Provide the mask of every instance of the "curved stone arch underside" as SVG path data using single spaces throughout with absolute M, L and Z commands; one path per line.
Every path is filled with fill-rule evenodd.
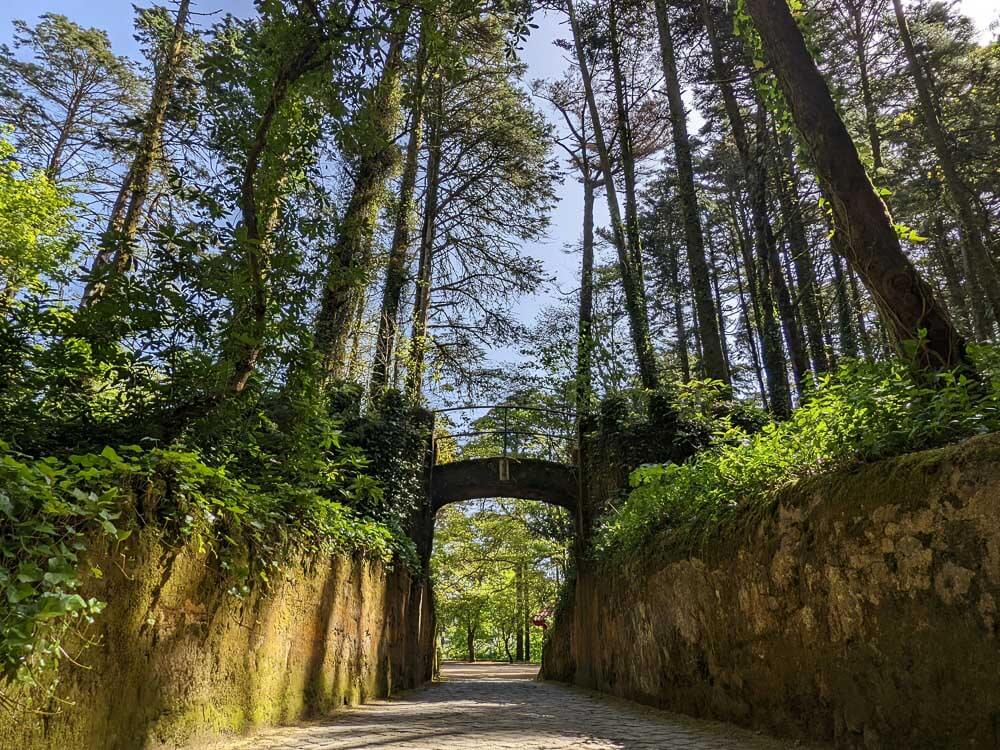
M 562 507 L 575 513 L 577 507 L 579 487 L 576 467 L 561 463 L 537 459 L 484 458 L 465 460 L 434 466 L 431 477 L 431 500 L 434 514 L 446 504 L 475 499 L 501 497 L 534 500 Z

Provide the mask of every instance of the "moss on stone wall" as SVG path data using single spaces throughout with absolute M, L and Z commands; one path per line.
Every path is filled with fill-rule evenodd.
M 394 569 L 356 557 L 303 562 L 285 568 L 268 593 L 252 592 L 241 599 L 226 593 L 227 580 L 213 560 L 191 547 L 170 549 L 148 530 L 124 549 L 107 549 L 95 558 L 105 573 L 90 593 L 109 603 L 92 634 L 99 643 L 83 652 L 84 669 L 64 664 L 60 694 L 72 704 L 52 704 L 53 715 L 0 714 L 0 748 L 23 750 L 54 748 L 129 750 L 180 747 L 197 740 L 244 732 L 254 727 L 286 723 L 421 684 L 430 678 L 433 638 L 433 617 L 427 583 L 413 579 L 402 567 Z
M 1000 436 L 984 436 L 953 446 L 905 456 L 803 481 L 781 492 L 774 503 L 742 515 L 694 542 L 673 532 L 661 535 L 647 554 L 613 570 L 584 565 L 578 574 L 574 605 L 557 618 L 544 659 L 544 673 L 678 711 L 741 723 L 794 737 L 834 740 L 842 747 L 905 747 L 910 748 L 997 747 L 1000 720 L 1000 618 Z

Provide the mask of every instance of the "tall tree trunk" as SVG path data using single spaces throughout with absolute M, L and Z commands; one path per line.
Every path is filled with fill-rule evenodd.
M 970 256 L 968 244 L 960 241 L 961 261 L 965 279 L 971 301 L 970 305 L 973 312 L 973 319 L 979 337 L 983 340 L 990 339 L 992 324 L 989 313 L 990 308 L 982 284 L 976 274 L 976 264 Z
M 768 396 L 764 381 L 764 374 L 762 368 L 758 345 L 757 345 L 755 328 L 751 321 L 750 310 L 748 303 L 739 260 L 735 257 L 733 260 L 741 317 L 743 321 L 752 363 L 761 399 L 765 409 L 769 409 Z
M 747 248 L 744 259 L 744 264 L 750 281 L 751 297 L 756 289 L 758 318 L 762 334 L 762 356 L 767 377 L 769 398 L 772 413 L 779 418 L 789 417 L 791 410 L 791 396 L 781 338 L 781 331 L 772 293 L 772 286 L 768 275 L 769 257 L 752 258 Z
M 184 51 L 186 26 L 191 0 L 180 0 L 173 30 L 161 68 L 157 71 L 150 102 L 138 148 L 116 198 L 97 254 L 94 259 L 81 301 L 81 307 L 85 307 L 101 296 L 104 288 L 103 270 L 111 263 L 115 274 L 125 273 L 131 266 L 134 243 L 148 195 L 153 165 L 160 147 L 167 111 Z
M 523 581 L 523 599 L 524 607 L 522 621 L 524 632 L 524 654 L 526 662 L 530 662 L 532 657 L 531 650 L 531 635 L 530 586 L 530 577 L 525 573 Z
M 730 200 L 730 211 L 738 241 L 755 316 L 755 320 L 761 336 L 761 356 L 767 381 L 767 386 L 769 410 L 778 418 L 787 418 L 791 411 L 791 399 L 786 364 L 770 281 L 767 272 L 767 243 L 774 241 L 769 222 L 761 222 L 759 213 L 754 211 L 754 243 L 757 254 L 756 260 L 746 237 L 747 231 L 740 226 L 746 221 L 736 210 L 734 195 Z M 752 197 L 751 204 L 755 203 L 758 198 Z
M 874 359 L 874 347 L 871 334 L 865 318 L 863 299 L 857 275 L 849 265 L 846 272 L 852 308 L 855 313 L 855 318 L 861 349 L 866 358 Z
M 681 372 L 682 382 L 688 383 L 691 379 L 691 368 L 688 347 L 688 335 L 684 312 L 684 307 L 678 279 L 678 268 L 675 256 L 673 267 L 673 277 L 675 284 L 675 290 L 673 294 L 677 347 L 677 351 Z
M 798 286 L 798 279 L 793 269 L 787 241 L 782 240 L 779 244 L 780 251 L 779 255 L 782 272 L 792 300 L 797 336 L 800 342 L 805 342 L 806 338 L 800 303 L 801 295 Z M 808 373 L 810 366 L 804 345 L 803 349 L 805 360 L 804 371 Z
M 943 220 L 939 215 L 933 222 L 933 239 L 929 244 L 931 256 L 939 267 L 944 280 L 951 308 L 967 326 L 971 322 L 976 339 L 983 340 L 988 334 L 989 324 L 985 317 L 985 306 L 977 310 L 970 316 L 970 307 L 959 270 L 946 238 L 946 232 Z
M 742 174 L 750 196 L 755 251 L 762 269 L 767 267 L 765 260 L 775 252 L 775 238 L 768 214 L 767 182 L 764 166 L 752 153 L 746 126 L 732 83 L 733 71 L 723 56 L 720 36 L 709 0 L 702 0 L 702 16 L 708 37 L 712 62 L 727 117 L 740 159 Z M 762 353 L 768 381 L 769 402 L 776 416 L 785 418 L 790 412 L 791 404 L 785 358 L 774 312 L 773 290 L 765 271 L 760 278 L 755 273 L 756 264 L 746 259 L 747 246 L 745 241 L 741 240 L 751 297 L 758 315 L 756 319 L 762 330 Z
M 663 258 L 669 286 L 669 291 L 672 303 L 676 334 L 676 352 L 681 372 L 682 382 L 688 383 L 691 378 L 690 359 L 688 349 L 688 336 L 684 316 L 684 306 L 682 290 L 679 275 L 679 266 L 674 239 L 674 228 L 672 220 L 668 225 L 667 237 L 663 247 L 664 254 Z
M 698 364 L 699 374 L 702 378 L 706 377 L 704 370 L 704 362 L 703 349 L 700 334 L 701 330 L 698 319 L 698 310 L 692 298 L 692 329 L 694 338 L 695 348 Z
M 595 185 L 587 165 L 587 152 L 584 146 L 582 161 L 584 167 L 582 178 L 584 190 L 583 237 L 577 349 L 576 382 L 576 407 L 578 415 L 589 414 L 593 407 L 592 358 L 594 345 L 592 328 L 593 322 L 593 294 Z
M 516 638 L 515 657 L 516 661 L 520 662 L 524 660 L 523 616 L 524 606 L 524 591 L 523 568 L 522 564 L 518 563 L 515 568 L 515 581 L 516 597 L 515 608 Z
M 649 331 L 648 314 L 641 277 L 636 276 L 626 237 L 607 145 L 593 89 L 591 76 L 576 16 L 573 0 L 567 0 L 566 4 L 573 35 L 577 60 L 583 82 L 595 140 L 605 184 L 605 191 L 612 228 L 612 235 L 618 256 L 619 266 L 624 292 L 630 332 L 643 386 L 652 390 L 658 388 L 659 380 Z
M 400 78 L 403 49 L 409 24 L 411 10 L 401 10 L 394 22 L 389 45 L 380 80 L 363 108 L 360 118 L 372 132 L 366 139 L 356 166 L 354 188 L 343 215 L 337 241 L 333 249 L 316 325 L 314 344 L 321 357 L 324 375 L 335 378 L 343 377 L 346 372 L 351 319 L 361 290 L 367 285 L 374 233 L 387 181 L 398 165 L 399 153 L 394 141 L 400 117 Z
M 608 7 L 609 29 L 613 86 L 615 95 L 616 115 L 616 125 L 622 169 L 625 194 L 625 231 L 627 239 L 632 270 L 645 300 L 641 238 L 639 228 L 636 187 L 635 161 L 628 105 L 625 88 L 626 82 L 621 63 L 621 41 L 618 26 L 618 15 L 620 0 L 610 0 Z
M 852 306 L 848 295 L 847 280 L 840 254 L 834 253 L 833 258 L 834 283 L 840 348 L 843 354 L 851 358 L 857 358 L 859 354 L 858 340 L 851 314 Z
M 814 370 L 819 374 L 831 369 L 824 343 L 824 331 L 819 306 L 815 268 L 805 229 L 798 192 L 798 176 L 795 169 L 790 141 L 785 140 L 780 145 L 782 153 L 776 161 L 776 179 L 779 201 L 785 218 L 786 236 L 799 284 L 799 299 L 806 336 Z
M 426 16 L 421 26 L 420 48 L 417 53 L 417 66 L 414 76 L 414 96 L 411 108 L 411 120 L 403 173 L 401 179 L 392 242 L 386 269 L 370 392 L 374 397 L 386 389 L 390 364 L 393 360 L 398 333 L 399 313 L 410 257 L 409 251 L 414 227 L 414 195 L 418 171 L 423 129 L 423 92 L 427 53 L 426 48 L 427 21 Z
M 981 228 L 973 206 L 970 189 L 959 173 L 948 135 L 938 118 L 931 87 L 918 58 L 900 0 L 892 0 L 903 49 L 918 96 L 918 100 L 927 133 L 936 153 L 951 203 L 955 210 L 961 235 L 975 269 L 975 274 L 992 309 L 994 318 L 1000 322 L 1000 277 L 985 244 Z
M 833 337 L 832 325 L 826 325 L 824 328 L 824 339 L 829 360 L 830 371 L 836 371 L 839 365 L 839 361 L 838 354 Z M 824 311 L 824 318 L 828 313 Z
M 684 314 L 684 308 L 678 276 L 679 271 L 676 256 L 672 255 L 673 259 L 672 270 L 672 278 L 674 289 L 672 293 L 673 300 L 676 336 L 676 347 L 681 373 L 682 382 L 686 383 L 691 380 L 691 368 L 688 347 L 688 334 Z
M 795 388 L 801 398 L 804 391 L 804 383 L 808 366 L 801 338 L 794 304 L 784 275 L 777 243 L 768 227 L 769 240 L 765 245 L 767 254 L 766 258 L 758 258 L 762 276 L 767 273 L 773 290 L 790 361 Z M 758 105 L 756 117 L 756 155 L 754 160 L 759 166 L 755 171 L 755 181 L 759 183 L 754 188 L 755 193 L 766 195 L 767 173 L 765 165 L 767 161 L 765 152 L 767 143 L 766 113 L 762 105 Z M 766 213 L 766 198 L 762 207 Z
M 859 341 L 858 322 L 863 322 L 860 309 L 852 300 L 848 276 L 849 271 L 842 260 L 847 257 L 849 251 L 845 246 L 845 239 L 843 234 L 836 231 L 835 224 L 831 214 L 827 213 L 826 218 L 831 250 L 831 256 L 834 279 L 835 306 L 837 315 L 837 326 L 841 352 L 849 358 L 858 358 L 863 352 Z M 830 204 L 829 195 L 822 193 L 823 200 Z M 864 352 L 869 351 L 865 346 Z
M 76 124 L 78 112 L 83 99 L 83 91 L 82 87 L 75 90 L 67 106 L 66 114 L 60 127 L 59 134 L 45 170 L 46 176 L 54 182 L 58 181 L 62 167 L 63 153 L 71 132 Z
M 418 256 L 418 264 L 406 390 L 411 399 L 418 400 L 422 392 L 427 344 L 427 336 L 433 274 L 434 247 L 436 236 L 439 195 L 440 166 L 442 139 L 442 125 L 443 85 L 439 78 L 436 88 L 434 105 L 429 115 L 430 123 L 423 218 Z
M 880 173 L 883 167 L 881 150 L 881 140 L 877 120 L 877 111 L 871 85 L 865 35 L 862 26 L 862 19 L 861 10 L 864 2 L 849 3 L 849 11 L 851 15 L 852 27 L 851 37 L 855 47 L 855 55 L 858 66 L 860 83 L 865 119 L 865 125 L 872 154 L 874 172 L 876 181 L 881 180 Z
M 952 324 L 945 309 L 903 253 L 891 219 L 865 171 L 852 140 L 840 117 L 828 88 L 808 50 L 785 0 L 746 0 L 746 6 L 760 35 L 765 56 L 789 105 L 793 120 L 808 150 L 820 181 L 831 197 L 837 232 L 845 233 L 849 262 L 859 272 L 874 298 L 895 346 L 902 352 L 902 341 L 920 341 L 916 359 L 921 366 L 936 368 L 969 367 L 964 341 Z
M 692 158 L 686 119 L 687 115 L 682 98 L 669 22 L 666 0 L 655 0 L 656 16 L 662 62 L 671 117 L 672 136 L 677 172 L 679 194 L 683 213 L 689 270 L 697 315 L 699 337 L 702 349 L 702 364 L 706 376 L 729 384 L 729 380 L 725 365 L 720 331 L 718 327 L 705 251 L 699 206 L 695 186 Z
M 785 341 L 789 352 L 794 385 L 800 397 L 803 393 L 805 380 L 808 366 L 803 348 L 794 304 L 783 271 L 779 255 L 775 246 L 775 252 L 767 258 L 767 267 L 778 304 L 778 310 Z
M 402 390 L 404 383 L 404 357 L 397 355 L 394 359 L 393 366 L 392 387 L 397 390 Z M 397 326 L 397 332 L 395 348 L 397 352 L 401 350 L 404 334 L 401 326 Z
M 270 263 L 271 244 L 269 235 L 280 209 L 277 189 L 271 185 L 271 195 L 266 195 L 262 212 L 257 181 L 262 164 L 267 156 L 272 125 L 291 88 L 301 77 L 324 61 L 327 57 L 319 55 L 320 43 L 312 35 L 293 58 L 279 70 L 272 85 L 271 94 L 257 124 L 244 166 L 239 193 L 241 224 L 245 237 L 239 244 L 244 256 L 249 283 L 248 300 L 239 302 L 233 312 L 234 329 L 230 336 L 232 369 L 227 384 L 227 391 L 238 394 L 244 390 L 256 368 L 264 343 L 269 313 L 270 302 L 267 285 L 267 273 Z
M 731 383 L 731 359 L 728 346 L 719 280 L 719 274 L 714 244 L 710 242 L 709 247 L 709 267 L 711 271 L 711 281 L 713 293 L 714 306 L 717 313 L 717 325 L 719 329 L 722 346 L 722 352 L 727 378 Z
M 347 372 L 348 379 L 354 382 L 363 382 L 363 375 L 365 363 L 362 354 L 362 340 L 364 335 L 365 321 L 365 313 L 367 305 L 367 290 L 363 290 L 355 305 L 355 310 L 352 320 L 350 336 L 351 341 Z
M 467 658 L 468 662 L 472 663 L 476 662 L 475 639 L 476 632 L 475 628 L 467 626 L 466 628 L 467 644 Z

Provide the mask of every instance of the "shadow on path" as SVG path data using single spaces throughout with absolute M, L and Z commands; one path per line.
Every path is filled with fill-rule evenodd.
M 553 683 L 535 681 L 538 667 L 526 665 L 450 663 L 443 665 L 441 681 L 428 688 L 414 691 L 392 700 L 373 703 L 341 712 L 315 724 L 270 730 L 228 746 L 234 750 L 364 750 L 550 750 L 576 748 L 599 750 L 768 750 L 802 746 L 789 741 L 776 740 L 724 724 L 696 720 L 659 711 L 614 698 Z

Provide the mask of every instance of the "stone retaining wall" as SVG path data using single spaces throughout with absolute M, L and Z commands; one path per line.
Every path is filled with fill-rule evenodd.
M 1000 748 L 1000 474 L 1000 437 L 993 434 L 950 447 L 897 458 L 805 481 L 783 492 L 771 512 L 746 514 L 717 533 L 695 556 L 677 554 L 683 540 L 662 537 L 644 559 L 624 566 L 582 567 L 576 584 L 575 601 L 559 615 L 543 655 L 543 673 L 548 678 L 574 682 L 676 711 L 730 721 L 787 736 L 830 741 L 847 748 Z
M 134 750 L 181 747 L 262 726 L 286 723 L 422 684 L 431 678 L 433 646 L 433 610 L 428 586 L 402 570 L 347 557 L 288 567 L 267 596 L 257 593 L 241 601 L 225 593 L 227 583 L 212 560 L 188 547 L 172 552 L 148 535 L 133 542 L 127 554 L 109 553 L 98 561 L 105 574 L 91 594 L 109 603 L 94 630 L 101 644 L 86 650 L 81 658 L 89 670 L 66 666 L 60 695 L 73 702 L 51 716 L 0 712 L 0 748 L 4 750 L 65 749 Z

